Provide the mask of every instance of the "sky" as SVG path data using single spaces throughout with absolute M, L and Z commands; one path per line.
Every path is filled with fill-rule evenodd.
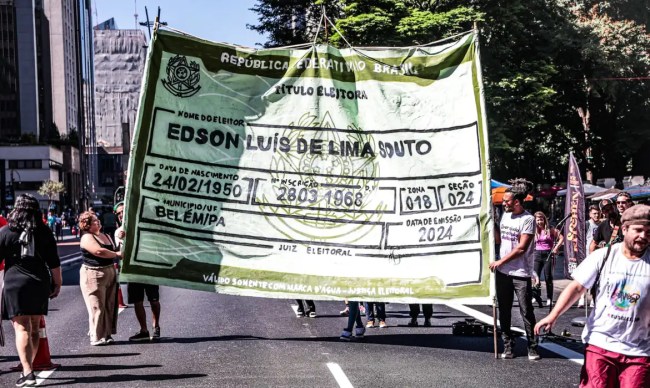
M 257 0 L 92 0 L 93 14 L 93 24 L 97 24 L 113 17 L 119 29 L 135 29 L 135 15 L 137 9 L 139 23 L 146 21 L 145 6 L 148 10 L 150 21 L 154 20 L 157 14 L 158 5 L 161 9 L 161 21 L 167 22 L 168 26 L 207 40 L 236 44 L 244 46 L 254 47 L 256 43 L 264 43 L 265 38 L 256 32 L 246 28 L 246 24 L 257 24 L 257 14 L 249 10 L 255 4 Z M 146 27 L 137 26 L 144 30 L 148 38 L 148 33 Z

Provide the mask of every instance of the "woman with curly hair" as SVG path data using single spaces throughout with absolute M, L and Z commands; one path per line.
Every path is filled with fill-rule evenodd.
M 51 231 L 43 222 L 38 199 L 28 194 L 23 194 L 17 197 L 14 207 L 8 217 L 8 224 L 0 229 L 0 258 L 5 260 L 5 270 L 2 319 L 11 320 L 15 333 L 15 342 L 22 369 L 22 374 L 16 383 L 17 386 L 32 385 L 36 384 L 32 365 L 39 346 L 39 325 L 43 316 L 47 315 L 49 299 L 55 298 L 61 290 L 62 280 L 60 261 L 55 240 Z
M 111 238 L 105 234 L 101 232 L 101 223 L 94 212 L 88 211 L 79 215 L 79 226 L 82 233 L 80 244 L 83 259 L 83 263 L 80 270 L 80 286 L 89 316 L 89 324 L 90 344 L 94 346 L 106 345 L 113 342 L 112 334 L 116 334 L 117 324 L 117 278 L 113 261 L 121 258 Z

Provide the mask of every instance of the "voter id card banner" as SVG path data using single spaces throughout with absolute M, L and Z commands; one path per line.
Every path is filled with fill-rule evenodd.
M 477 36 L 472 32 L 438 46 L 387 49 L 337 48 L 320 44 L 301 49 L 282 48 L 257 50 L 212 42 L 163 30 L 156 33 L 150 45 L 128 174 L 125 259 L 121 280 L 134 281 L 249 296 L 335 300 L 343 299 L 400 302 L 451 300 L 490 302 L 490 273 L 488 264 L 494 254 L 490 213 L 488 157 Z

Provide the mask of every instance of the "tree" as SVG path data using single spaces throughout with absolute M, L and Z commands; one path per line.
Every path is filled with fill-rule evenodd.
M 610 176 L 621 177 L 632 172 L 644 175 L 650 175 L 650 134 L 650 84 L 646 78 L 650 72 L 648 24 L 650 4 L 642 0 L 391 0 L 342 0 L 326 2 L 326 11 L 346 40 L 354 46 L 401 46 L 428 43 L 471 29 L 475 21 L 482 22 L 480 40 L 489 135 L 492 175 L 503 180 L 515 176 L 524 176 L 534 181 L 563 180 L 566 173 L 567 155 L 572 150 L 582 167 L 592 169 L 596 177 Z M 272 0 L 260 0 L 257 9 L 264 9 L 258 32 L 281 31 L 286 25 L 286 17 L 295 3 L 308 8 L 310 1 L 283 2 Z M 289 40 L 275 39 L 272 44 L 296 44 L 315 40 L 295 23 Z M 346 45 L 339 33 L 328 35 L 328 43 L 338 46 Z M 310 8 L 312 19 L 316 9 Z
M 63 182 L 57 182 L 50 180 L 45 180 L 42 184 L 38 190 L 38 194 L 39 194 L 48 198 L 48 210 L 49 210 L 55 197 L 58 196 L 66 191 Z

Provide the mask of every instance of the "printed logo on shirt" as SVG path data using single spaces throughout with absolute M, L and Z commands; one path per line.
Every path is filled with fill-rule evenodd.
M 622 312 L 627 311 L 634 307 L 641 298 L 639 290 L 635 289 L 631 285 L 627 285 L 625 280 L 618 283 L 614 289 L 610 299 L 613 307 L 617 310 Z

